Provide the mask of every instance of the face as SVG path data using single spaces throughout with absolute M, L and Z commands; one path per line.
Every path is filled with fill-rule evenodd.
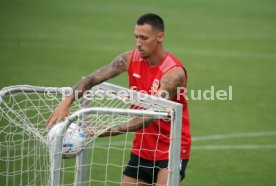
M 135 27 L 135 31 L 134 33 L 136 41 L 136 45 L 137 49 L 141 52 L 141 57 L 143 58 L 147 58 L 153 54 L 158 48 L 162 42 L 164 38 L 164 33 L 159 31 L 154 30 L 149 24 L 146 24 L 142 25 L 136 25 Z

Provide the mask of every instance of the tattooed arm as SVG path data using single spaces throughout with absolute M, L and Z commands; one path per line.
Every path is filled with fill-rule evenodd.
M 162 77 L 160 84 L 160 88 L 158 92 L 157 93 L 158 96 L 167 99 L 172 100 L 177 94 L 177 88 L 179 87 L 183 87 L 186 80 L 185 79 L 185 72 L 183 68 L 179 67 L 175 67 L 171 69 Z
M 67 97 L 59 103 L 55 110 L 49 118 L 47 122 L 47 128 L 50 128 L 53 124 L 54 123 L 63 120 L 69 113 L 69 108 L 75 99 L 75 94 L 79 99 L 87 89 L 88 90 L 94 86 L 103 82 L 120 74 L 125 71 L 127 71 L 131 55 L 131 52 L 126 52 L 116 57 L 110 64 L 105 66 L 98 70 L 90 74 L 77 83 L 73 89 L 73 94 Z
M 74 92 L 77 92 L 78 97 L 81 97 L 84 91 L 91 89 L 94 86 L 103 82 L 120 74 L 125 71 L 127 71 L 129 62 L 131 56 L 131 52 L 126 52 L 116 57 L 110 64 L 105 66 L 98 70 L 90 74 L 75 85 L 74 90 Z
M 177 88 L 179 87 L 183 87 L 185 80 L 185 73 L 182 67 L 174 67 L 165 74 L 162 78 L 160 84 L 160 88 L 157 93 L 157 96 L 167 99 L 172 100 L 177 94 Z M 101 137 L 108 136 L 112 135 L 112 136 L 120 134 L 127 132 L 132 132 L 146 127 L 151 124 L 154 120 L 153 118 L 146 117 L 142 118 L 140 117 L 136 117 L 126 123 L 123 124 L 117 128 L 113 128 L 104 133 L 99 136 Z

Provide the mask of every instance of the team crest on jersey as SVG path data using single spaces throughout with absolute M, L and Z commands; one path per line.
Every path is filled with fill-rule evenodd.
M 159 86 L 159 80 L 158 79 L 154 79 L 153 83 L 152 84 L 152 90 L 155 95 L 157 91 Z

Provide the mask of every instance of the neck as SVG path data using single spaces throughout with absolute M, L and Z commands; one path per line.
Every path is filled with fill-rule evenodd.
M 165 57 L 167 52 L 166 52 L 164 48 L 160 48 L 162 49 L 158 50 L 153 54 L 147 58 L 148 65 L 151 67 L 153 67 L 158 65 L 162 62 Z

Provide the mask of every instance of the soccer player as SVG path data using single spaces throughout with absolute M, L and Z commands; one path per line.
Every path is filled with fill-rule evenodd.
M 179 172 L 182 181 L 185 175 L 185 170 L 189 159 L 191 142 L 190 127 L 187 104 L 184 96 L 177 96 L 177 92 L 178 88 L 186 88 L 187 76 L 186 71 L 181 62 L 163 47 L 164 33 L 164 23 L 161 17 L 155 14 L 149 13 L 142 16 L 137 20 L 134 33 L 136 40 L 136 50 L 123 53 L 118 56 L 109 64 L 90 74 L 79 82 L 74 86 L 74 91 L 78 93 L 78 97 L 81 97 L 85 91 L 100 83 L 127 71 L 129 75 L 129 86 L 140 92 L 142 90 L 147 92 L 182 104 L 183 108 L 182 118 L 181 159 Z M 123 181 L 122 186 L 137 185 L 141 186 L 150 184 L 163 185 L 167 185 L 168 169 L 168 151 L 170 143 L 170 122 L 162 120 L 154 120 L 150 118 L 137 118 L 117 128 L 113 128 L 101 135 L 104 136 L 117 135 L 126 132 L 135 131 L 135 136 L 129 162 L 124 172 Z M 69 113 L 69 108 L 74 99 L 74 95 L 65 98 L 59 104 L 48 120 L 47 127 L 48 129 L 56 122 L 63 120 Z

